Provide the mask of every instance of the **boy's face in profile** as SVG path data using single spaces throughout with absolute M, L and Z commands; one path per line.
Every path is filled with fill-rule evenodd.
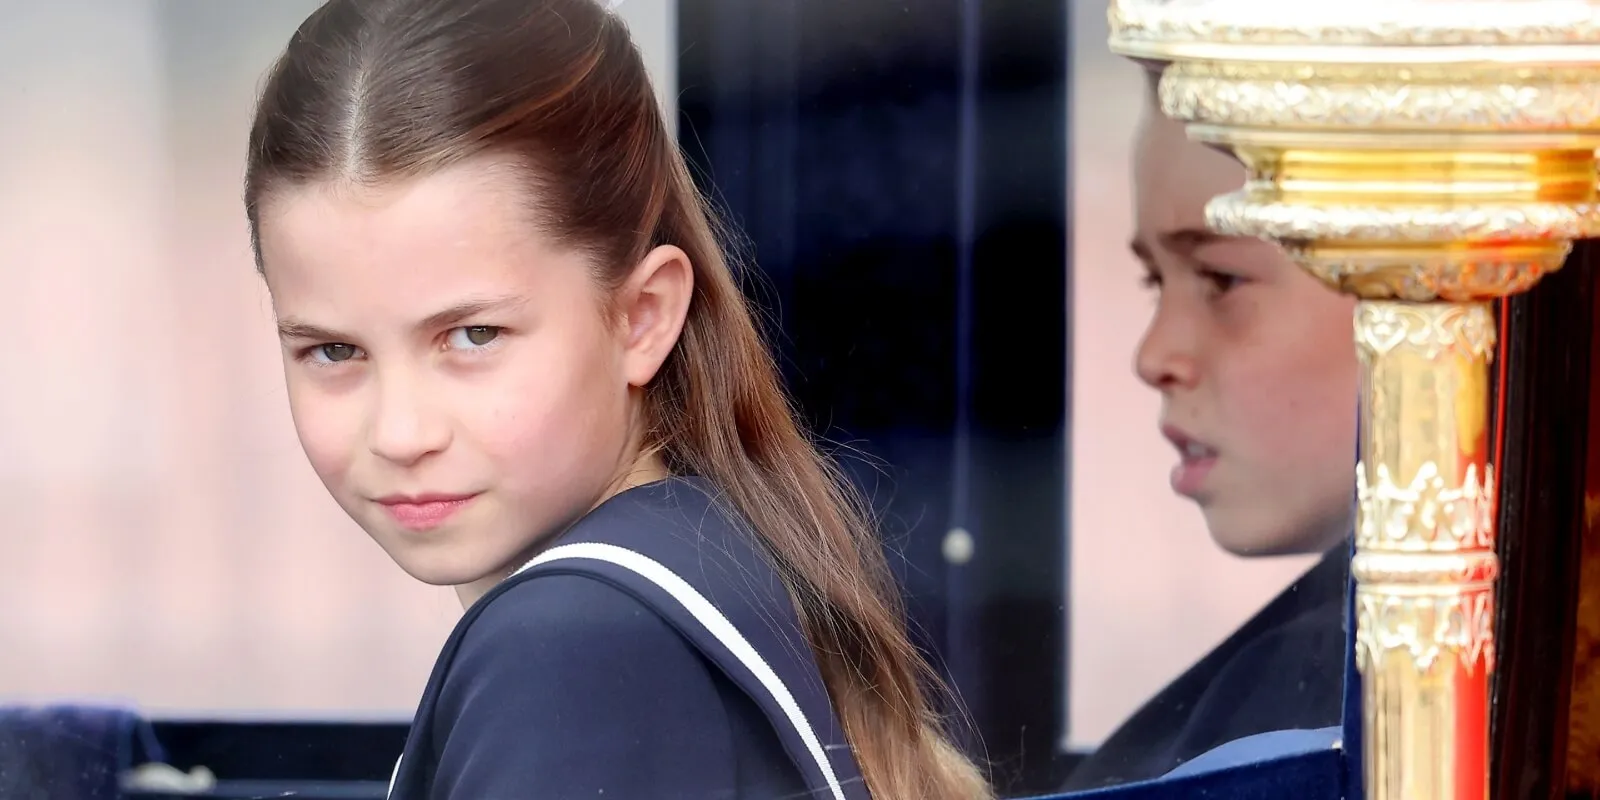
M 1218 545 L 1241 556 L 1318 551 L 1333 546 L 1349 529 L 1353 493 L 1359 371 L 1352 339 L 1353 300 L 1325 287 L 1267 241 L 1218 237 L 1207 230 L 1203 210 L 1209 198 L 1241 188 L 1245 169 L 1228 156 L 1188 139 L 1181 125 L 1160 114 L 1152 81 L 1134 156 L 1136 229 L 1133 246 L 1157 295 L 1155 309 L 1135 360 L 1138 376 L 1163 395 L 1162 430 L 1180 451 L 1172 477 L 1173 489 L 1197 502 Z

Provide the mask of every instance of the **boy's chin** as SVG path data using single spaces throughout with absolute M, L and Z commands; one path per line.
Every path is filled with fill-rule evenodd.
M 1253 514 L 1248 511 L 1234 512 L 1214 505 L 1203 509 L 1209 533 L 1218 546 L 1230 554 L 1245 558 L 1253 558 L 1320 553 L 1323 549 L 1317 535 L 1300 530 L 1286 521 L 1271 519 L 1257 513 Z

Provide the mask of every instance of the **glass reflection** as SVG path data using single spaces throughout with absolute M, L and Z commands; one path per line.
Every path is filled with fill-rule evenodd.
M 1182 127 L 1161 115 L 1154 89 L 1159 73 L 1108 60 L 1098 68 L 1125 70 L 1133 91 L 1135 122 L 1130 153 L 1133 216 L 1128 227 L 1134 270 L 1152 297 L 1132 362 L 1137 377 L 1161 402 L 1149 417 L 1169 446 L 1170 491 L 1195 503 L 1215 551 L 1196 561 L 1186 593 L 1194 604 L 1213 594 L 1261 598 L 1258 612 L 1241 602 L 1244 621 L 1133 710 L 1075 767 L 1064 788 L 1085 789 L 1160 776 L 1203 752 L 1243 736 L 1288 728 L 1323 728 L 1339 724 L 1345 644 L 1343 608 L 1348 572 L 1348 536 L 1353 520 L 1352 466 L 1355 443 L 1357 368 L 1349 335 L 1352 301 L 1324 288 L 1268 243 L 1215 237 L 1205 229 L 1205 201 L 1243 185 L 1244 171 L 1237 161 L 1187 139 Z M 1103 236 L 1094 209 L 1080 208 L 1080 236 Z M 1179 538 L 1162 531 L 1160 550 L 1195 547 L 1202 537 Z M 1283 580 L 1284 569 L 1306 570 L 1275 596 L 1254 593 Z M 1162 555 L 1146 555 L 1129 570 L 1160 575 Z M 1073 545 L 1089 546 L 1094 533 L 1079 526 Z M 1089 138 L 1101 135 L 1087 118 L 1076 128 Z M 1092 73 L 1081 77 L 1092 87 L 1110 82 Z M 1097 269 L 1079 257 L 1076 275 Z M 1158 653 L 1171 640 L 1149 639 Z M 1092 693 L 1095 682 L 1074 685 Z

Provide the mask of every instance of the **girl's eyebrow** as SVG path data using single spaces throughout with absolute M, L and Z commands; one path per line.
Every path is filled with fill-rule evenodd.
M 350 338 L 336 331 L 311 324 L 292 317 L 278 319 L 277 325 L 278 335 L 281 340 L 302 340 L 341 341 Z
M 430 315 L 414 326 L 419 332 L 454 326 L 474 316 L 494 311 L 509 310 L 526 304 L 526 297 L 509 296 L 469 298 Z M 352 337 L 334 329 L 318 325 L 293 317 L 283 317 L 278 320 L 277 327 L 280 340 L 293 340 L 344 341 Z
M 415 326 L 419 330 L 434 330 L 446 327 L 452 327 L 472 317 L 494 311 L 507 311 L 526 304 L 526 298 L 510 295 L 505 296 L 469 298 L 431 315 Z

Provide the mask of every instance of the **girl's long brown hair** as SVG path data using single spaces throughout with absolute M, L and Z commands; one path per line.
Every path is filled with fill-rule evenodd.
M 369 186 L 422 176 L 469 158 L 497 156 L 526 167 L 541 229 L 592 255 L 602 280 L 614 286 L 653 245 L 672 244 L 686 251 L 695 271 L 694 293 L 680 342 L 645 394 L 651 442 L 674 471 L 711 479 L 752 525 L 795 600 L 804 630 L 871 793 L 886 800 L 966 800 L 991 796 L 977 769 L 954 748 L 929 698 L 938 682 L 907 636 L 895 588 L 865 507 L 832 463 L 802 431 L 715 233 L 712 219 L 661 116 L 644 65 L 623 24 L 590 0 L 331 0 L 303 23 L 270 73 L 250 132 L 245 200 L 258 262 L 261 205 L 273 192 L 317 182 L 344 181 Z

